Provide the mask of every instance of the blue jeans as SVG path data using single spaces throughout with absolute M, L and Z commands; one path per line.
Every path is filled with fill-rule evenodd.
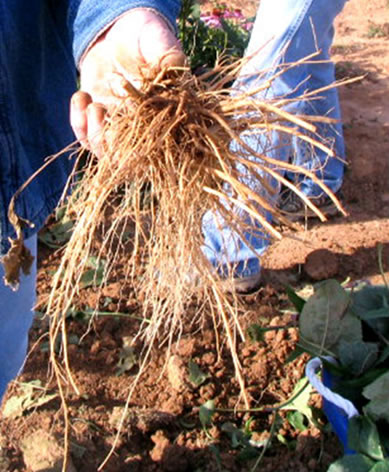
M 28 343 L 28 332 L 31 326 L 34 314 L 33 309 L 36 297 L 35 293 L 36 287 L 36 255 L 37 239 L 35 235 L 26 241 L 26 245 L 30 250 L 35 259 L 31 269 L 31 273 L 27 276 L 22 275 L 19 290 L 14 292 L 10 288 L 5 286 L 3 280 L 4 273 L 2 264 L 0 266 L 0 401 L 6 390 L 8 383 L 17 376 L 23 366 L 26 355 Z
M 237 92 L 256 88 L 273 76 L 286 64 L 292 64 L 316 52 L 316 56 L 306 63 L 292 67 L 276 78 L 266 90 L 260 93 L 259 98 L 268 99 L 301 97 L 304 93 L 328 86 L 335 81 L 334 65 L 330 60 L 329 51 L 333 40 L 334 32 L 333 21 L 348 0 L 261 0 L 246 55 L 252 57 L 242 71 L 234 86 Z M 335 193 L 342 186 L 345 153 L 338 93 L 336 87 L 319 93 L 317 98 L 309 100 L 301 98 L 294 103 L 288 105 L 285 109 L 293 114 L 326 116 L 340 121 L 332 124 L 317 124 L 317 134 L 325 145 L 335 152 L 336 158 L 329 157 L 327 153 L 297 138 L 274 132 L 270 135 L 252 136 L 244 138 L 251 147 L 274 158 L 301 166 L 313 172 Z M 252 276 L 260 271 L 259 258 L 266 250 L 270 242 L 259 225 L 253 222 L 257 229 L 245 234 L 245 239 L 249 239 L 249 244 L 236 234 L 214 214 L 208 212 L 203 219 L 203 230 L 205 237 L 204 252 L 210 262 L 216 267 L 233 267 L 233 276 L 238 277 Z M 320 187 L 302 174 L 290 174 L 286 175 L 309 197 L 316 197 L 322 194 Z M 258 182 L 250 176 L 249 170 L 243 170 L 244 174 L 243 180 L 256 192 L 260 194 L 265 191 Z M 274 180 L 269 182 L 278 191 L 277 184 Z

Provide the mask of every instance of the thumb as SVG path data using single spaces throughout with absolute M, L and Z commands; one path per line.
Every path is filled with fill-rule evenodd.
M 112 29 L 115 34 L 114 62 L 119 72 L 128 80 L 132 82 L 137 78 L 147 77 L 168 66 L 180 66 L 184 65 L 186 61 L 186 57 L 182 50 L 181 46 L 165 20 L 155 13 L 149 10 L 136 9 L 130 12 L 121 19 L 119 19 Z
M 158 17 L 155 21 L 150 21 L 146 23 L 141 31 L 139 39 L 139 50 L 146 64 L 152 67 L 151 68 L 159 70 L 169 66 L 174 67 L 184 66 L 186 58 L 179 42 L 164 20 Z

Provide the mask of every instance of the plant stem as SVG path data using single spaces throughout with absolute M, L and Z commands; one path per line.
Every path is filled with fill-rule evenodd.
M 272 412 L 276 412 L 279 410 L 283 409 L 291 403 L 306 389 L 309 384 L 308 379 L 299 390 L 293 396 L 283 403 L 277 406 L 273 407 L 264 407 L 245 409 L 229 409 L 215 408 L 214 411 L 221 413 L 229 413 L 233 412 L 240 413 L 265 412 L 267 413 Z
M 275 411 L 274 419 L 271 426 L 270 433 L 269 437 L 264 446 L 262 450 L 260 455 L 251 470 L 251 472 L 255 472 L 255 471 L 262 460 L 268 448 L 275 433 L 276 426 L 278 417 L 278 413 L 276 412 Z

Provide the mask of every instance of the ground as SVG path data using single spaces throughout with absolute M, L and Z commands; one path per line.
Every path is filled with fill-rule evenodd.
M 268 332 L 262 341 L 249 339 L 238 346 L 251 407 L 258 410 L 249 412 L 234 411 L 239 399 L 239 390 L 227 349 L 218 356 L 213 326 L 204 326 L 201 332 L 194 333 L 188 328 L 179 344 L 173 346 L 166 368 L 166 348 L 154 349 L 151 362 L 134 394 L 113 454 L 103 470 L 111 472 L 129 471 L 252 471 L 256 461 L 246 455 L 259 450 L 247 445 L 249 434 L 255 445 L 272 437 L 256 471 L 323 471 L 342 453 L 337 441 L 319 415 L 315 426 L 302 427 L 284 410 L 277 419 L 271 408 L 289 399 L 297 382 L 301 378 L 307 358 L 303 356 L 291 363 L 285 362 L 295 345 L 298 336 L 295 329 Z M 312 283 L 330 277 L 353 282 L 364 278 L 376 284 L 382 281 L 378 261 L 378 246 L 382 243 L 385 274 L 389 277 L 389 8 L 387 0 L 350 0 L 337 20 L 333 56 L 339 78 L 361 76 L 360 80 L 340 88 L 348 164 L 343 191 L 343 201 L 348 217 L 338 216 L 325 223 L 309 222 L 272 246 L 263 262 L 264 276 L 262 289 L 246 299 L 247 312 L 242 322 L 247 329 L 254 323 L 277 326 L 293 321 L 284 286 L 288 284 L 307 293 Z M 95 472 L 110 450 L 136 369 L 132 362 L 138 352 L 128 346 L 138 327 L 138 322 L 131 318 L 101 316 L 88 326 L 88 315 L 79 313 L 69 319 L 70 361 L 75 380 L 81 391 L 79 395 L 68 391 L 71 461 L 68 471 Z M 44 321 L 37 321 L 32 331 L 29 357 L 22 376 L 11 386 L 6 398 L 14 413 L 2 418 L 0 426 L 0 471 L 60 471 L 64 428 L 57 389 L 50 375 L 47 348 L 47 326 Z M 40 259 L 39 294 L 41 301 L 49 289 L 52 271 L 58 262 L 58 254 L 42 246 Z M 119 286 L 111 287 L 106 296 L 106 310 L 131 314 L 135 300 L 118 301 Z M 199 407 L 209 400 L 214 400 L 217 407 L 223 409 L 215 414 L 210 425 L 205 428 L 201 427 Z M 195 379 L 188 377 L 188 361 L 193 361 L 205 376 Z M 315 411 L 321 405 L 318 396 L 312 394 L 310 404 Z M 253 14 L 255 2 L 246 2 L 246 13 Z M 38 385 L 46 385 L 49 374 L 48 391 Z

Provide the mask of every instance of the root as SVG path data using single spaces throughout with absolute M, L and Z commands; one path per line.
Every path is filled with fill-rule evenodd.
M 76 170 L 72 180 L 73 194 L 67 205 L 68 217 L 75 221 L 73 234 L 64 251 L 60 266 L 54 278 L 47 310 L 51 317 L 52 361 L 63 401 L 65 417 L 67 413 L 63 383 L 68 383 L 78 392 L 67 358 L 66 347 L 62 352 L 64 363 L 62 368 L 54 348 L 54 341 L 61 332 L 64 343 L 66 339 L 65 315 L 82 287 L 82 276 L 92 255 L 105 260 L 105 276 L 103 284 L 108 284 L 114 276 L 135 293 L 149 322 L 142 325 L 139 335 L 148 347 L 141 370 L 130 390 L 126 406 L 151 354 L 151 345 L 164 342 L 170 346 L 186 325 L 200 324 L 205 317 L 211 317 L 215 326 L 222 324 L 245 406 L 249 405 L 236 346 L 237 336 L 243 340 L 244 335 L 237 315 L 240 309 L 239 298 L 226 295 L 220 282 L 230 279 L 232 287 L 236 268 L 226 262 L 226 255 L 220 256 L 213 265 L 204 254 L 204 215 L 212 215 L 215 226 L 221 233 L 228 228 L 227 243 L 231 249 L 243 242 L 255 253 L 250 241 L 256 236 L 280 239 L 281 233 L 269 223 L 268 213 L 288 225 L 288 220 L 274 205 L 280 184 L 288 185 L 323 221 L 326 217 L 291 183 L 282 176 L 285 170 L 303 174 L 319 185 L 341 209 L 339 202 L 313 172 L 270 157 L 273 147 L 271 140 L 272 133 L 277 133 L 289 141 L 292 136 L 324 151 L 330 156 L 334 154 L 315 133 L 315 123 L 321 120 L 328 123 L 328 118 L 293 116 L 282 108 L 283 99 L 265 103 L 255 96 L 260 89 L 232 97 L 224 87 L 236 78 L 242 65 L 217 66 L 215 71 L 196 78 L 185 69 L 164 71 L 155 78 L 146 80 L 142 89 L 136 93 L 129 87 L 129 95 L 108 118 L 104 132 L 102 158 L 89 157 L 83 167 Z M 197 306 L 195 313 L 187 308 Z M 259 140 L 267 145 L 258 147 Z M 219 69 L 224 75 L 217 76 Z

